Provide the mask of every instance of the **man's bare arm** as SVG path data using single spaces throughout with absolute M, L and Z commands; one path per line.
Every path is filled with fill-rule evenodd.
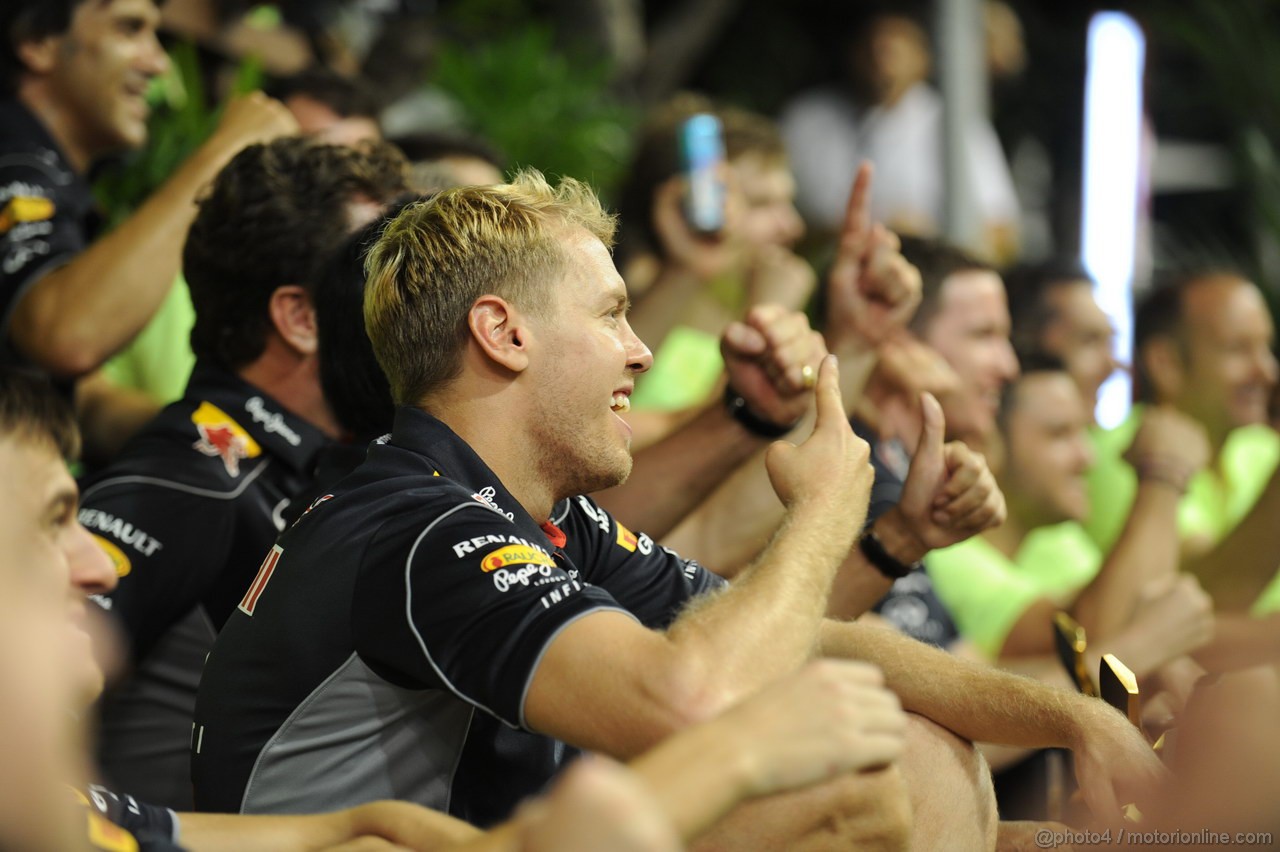
M 196 210 L 196 195 L 239 150 L 249 144 L 296 131 L 296 124 L 283 105 L 258 93 L 232 102 L 213 136 L 127 220 L 63 266 L 39 278 L 14 307 L 10 325 L 14 346 L 34 363 L 59 376 L 72 377 L 88 373 L 129 342 L 143 328 L 168 293 L 180 268 L 182 245 Z
M 1243 669 L 1261 665 L 1280 665 L 1280 614 L 1274 613 L 1260 619 L 1242 614 L 1228 613 L 1218 615 L 1215 621 L 1215 636 L 1209 643 L 1194 653 L 1193 657 L 1198 663 L 1211 672 L 1221 672 Z
M 322 850 L 362 838 L 379 838 L 417 852 L 444 852 L 480 836 L 480 830 L 458 819 L 408 802 L 380 801 L 344 810 L 321 814 L 293 816 L 186 813 L 178 814 L 181 844 L 194 852 L 272 852 L 283 849 L 305 849 Z
M 1280 565 L 1280 524 L 1275 523 L 1280 514 L 1280 466 L 1271 477 L 1259 498 L 1247 515 L 1223 540 L 1205 554 L 1188 560 L 1183 567 L 1198 578 L 1220 611 L 1246 613 L 1274 578 Z
M 469 852 L 526 849 L 623 849 L 626 837 L 598 837 L 597 831 L 622 831 L 633 838 L 645 825 L 625 826 L 639 811 L 649 810 L 649 818 L 666 825 L 684 845 L 696 839 L 741 801 L 820 784 L 843 774 L 879 769 L 893 763 L 902 754 L 907 723 L 896 697 L 883 687 L 883 677 L 871 666 L 838 661 L 817 661 L 778 681 L 715 718 L 679 732 L 631 762 L 628 774 L 634 785 L 626 796 L 633 804 L 614 813 L 609 802 L 593 802 L 586 789 L 570 789 L 571 778 L 585 767 L 572 767 L 546 799 L 526 804 L 511 821 L 463 848 Z M 575 826 L 562 821 L 559 835 L 548 831 L 544 838 L 557 841 L 541 848 L 525 845 L 548 811 L 561 807 L 577 811 L 590 822 Z M 590 837 L 597 843 L 593 847 L 576 842 Z
M 1116 635 L 1133 618 L 1144 588 L 1151 582 L 1177 574 L 1180 555 L 1177 527 L 1177 505 L 1188 480 L 1209 460 L 1208 439 L 1201 425 L 1175 410 L 1154 406 L 1145 410 L 1137 434 L 1125 457 L 1138 474 L 1138 491 L 1122 531 L 1106 557 L 1096 578 L 1081 592 L 1071 610 L 1092 637 Z
M 1075 756 L 1076 770 L 1087 802 L 1100 819 L 1118 818 L 1120 804 L 1144 798 L 1165 778 L 1164 769 L 1137 729 L 1103 702 L 1012 674 L 956 658 L 884 627 L 828 621 L 822 630 L 821 653 L 826 656 L 872 662 L 884 671 L 886 683 L 899 697 L 905 710 L 916 712 L 968 739 L 1013 746 L 1070 748 Z
M 820 369 L 817 392 L 818 419 L 813 434 L 799 447 L 779 442 L 769 449 L 768 469 L 777 493 L 789 508 L 788 517 L 761 558 L 724 592 L 691 606 L 664 634 L 645 629 L 624 613 L 607 612 L 588 615 L 567 626 L 549 646 L 534 675 L 525 703 L 525 716 L 530 728 L 573 744 L 623 758 L 635 756 L 675 730 L 712 716 L 779 676 L 798 669 L 813 653 L 833 575 L 861 523 L 849 513 L 865 512 L 871 477 L 867 445 L 855 436 L 845 420 L 837 386 L 835 359 L 827 358 Z

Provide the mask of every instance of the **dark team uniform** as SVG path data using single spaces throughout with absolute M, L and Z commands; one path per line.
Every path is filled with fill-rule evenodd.
M 85 792 L 74 790 L 74 794 L 86 809 L 86 829 L 88 848 L 105 852 L 183 852 L 178 844 L 179 826 L 177 816 L 172 810 L 144 803 L 129 795 L 119 795 L 101 786 L 91 784 Z
M 89 186 L 70 166 L 49 133 L 20 101 L 0 99 L 0 336 L 4 342 L 0 349 L 0 364 L 26 363 L 11 346 L 9 332 L 12 310 L 26 290 L 42 276 L 82 252 L 98 223 Z
M 565 626 L 588 613 L 620 609 L 650 628 L 666 627 L 687 600 L 724 582 L 700 566 L 633 534 L 585 496 L 559 503 L 546 527 L 534 523 L 474 451 L 436 418 L 406 407 L 398 412 L 392 436 L 373 445 L 364 464 L 314 504 L 278 541 L 223 631 L 206 665 L 196 711 L 192 764 L 198 810 L 256 813 L 330 810 L 380 798 L 409 799 L 484 827 L 506 817 L 521 798 L 540 790 L 574 750 L 526 728 L 525 694 L 544 650 Z
M 183 399 L 165 408 L 105 471 L 84 485 L 80 519 L 116 564 L 120 584 L 103 604 L 118 616 L 131 640 L 136 670 L 127 682 L 107 697 L 102 712 L 101 763 L 110 782 L 145 799 L 182 810 L 191 808 L 188 747 L 197 685 L 203 663 L 217 631 L 235 607 L 284 524 L 281 514 L 291 498 L 309 482 L 314 459 L 326 440 L 321 433 L 230 372 L 198 364 Z
M 890 589 L 872 610 L 906 634 L 925 643 L 946 649 L 959 637 L 957 626 L 934 589 L 925 567 L 895 580 Z M 868 524 L 899 502 L 903 485 L 910 466 L 910 456 L 900 441 L 882 439 L 864 423 L 855 419 L 850 423 L 857 434 L 869 443 L 875 477 L 870 497 L 867 519 Z

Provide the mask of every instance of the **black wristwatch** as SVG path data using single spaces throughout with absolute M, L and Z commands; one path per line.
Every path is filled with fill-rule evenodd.
M 779 425 L 760 417 L 751 411 L 745 399 L 733 389 L 731 385 L 726 384 L 724 399 L 726 410 L 732 418 L 754 435 L 763 438 L 772 440 L 780 438 L 789 433 L 799 424 L 799 420 L 787 425 Z
M 894 558 L 886 549 L 872 528 L 868 527 L 861 535 L 858 544 L 860 550 L 869 562 L 885 577 L 892 580 L 899 579 L 908 575 L 922 566 L 921 562 L 906 564 Z

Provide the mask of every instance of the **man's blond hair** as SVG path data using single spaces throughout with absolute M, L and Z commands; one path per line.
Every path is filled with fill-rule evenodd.
M 538 170 L 519 171 L 510 184 L 446 189 L 424 201 L 409 205 L 387 225 L 368 257 L 364 312 L 366 327 L 378 361 L 388 378 L 396 404 L 416 404 L 458 377 L 469 332 L 468 315 L 477 298 L 494 294 L 537 316 L 553 301 L 546 285 L 564 272 L 563 237 L 573 229 L 583 229 L 611 248 L 616 218 L 604 210 L 590 186 L 566 176 L 553 188 Z

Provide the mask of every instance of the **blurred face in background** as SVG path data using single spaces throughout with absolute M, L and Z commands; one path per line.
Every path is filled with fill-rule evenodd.
M 908 17 L 895 15 L 883 15 L 871 23 L 868 29 L 853 47 L 852 68 L 855 89 L 870 103 L 888 105 L 895 103 L 907 90 L 928 77 L 930 66 L 930 50 L 927 36 L 920 26 Z
M 1062 360 L 1086 403 L 1091 407 L 1096 401 L 1101 384 L 1119 367 L 1112 354 L 1114 332 L 1109 319 L 1093 298 L 1091 282 L 1081 280 L 1055 286 L 1044 296 L 1052 316 L 1046 325 L 1038 342 L 1040 349 Z
M 1211 434 L 1224 434 L 1235 427 L 1266 422 L 1270 396 L 1277 380 L 1277 362 L 1272 352 L 1274 329 L 1269 311 L 1258 288 L 1244 279 L 1223 275 L 1207 279 L 1189 289 L 1184 296 L 1185 357 L 1177 386 L 1175 404 L 1206 425 Z
M 1093 458 L 1086 427 L 1091 421 L 1088 408 L 1073 379 L 1067 372 L 1041 371 L 1022 376 L 1010 389 L 1010 398 L 1002 425 L 1005 450 L 1004 464 L 998 478 L 1011 510 L 1029 528 L 1088 517 L 1089 506 L 1085 476 Z
M 967 441 L 982 450 L 994 433 L 996 416 L 1004 388 L 1018 375 L 1018 364 L 1010 339 L 1010 320 L 1003 282 L 996 273 L 983 270 L 966 270 L 954 273 L 943 282 L 939 292 L 937 308 L 923 334 L 924 342 L 943 356 L 960 381 L 955 392 L 942 399 L 949 438 Z
M 168 70 L 169 61 L 156 36 L 160 13 L 153 0 L 85 0 L 75 6 L 67 33 L 23 47 L 34 50 L 24 61 L 46 86 L 49 94 L 60 110 L 59 117 L 68 139 L 60 139 L 79 168 L 107 153 L 143 146 L 147 138 L 149 109 L 145 94 L 152 79 Z
M 749 246 L 779 246 L 789 249 L 803 237 L 805 230 L 804 223 L 795 206 L 796 184 L 785 158 L 750 151 L 731 162 L 745 205 L 743 228 L 745 237 Z

